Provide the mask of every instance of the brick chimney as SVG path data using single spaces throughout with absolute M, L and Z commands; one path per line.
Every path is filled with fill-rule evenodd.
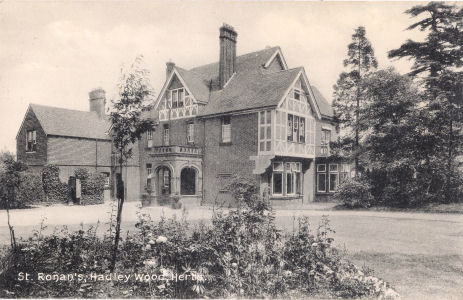
M 105 114 L 105 106 L 106 102 L 105 91 L 101 88 L 97 88 L 92 90 L 89 92 L 89 97 L 90 111 L 93 111 L 97 113 L 100 118 L 102 118 Z
M 166 79 L 168 79 L 175 66 L 175 63 L 170 61 L 166 63 Z
M 233 27 L 229 25 L 224 23 L 220 30 L 220 49 L 219 72 L 219 80 L 220 88 L 223 88 L 224 86 L 232 76 L 235 71 L 236 53 L 236 46 L 237 34 Z

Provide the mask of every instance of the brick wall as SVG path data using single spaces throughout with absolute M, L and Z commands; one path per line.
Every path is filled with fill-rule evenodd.
M 47 162 L 47 139 L 46 135 L 33 111 L 30 109 L 28 109 L 22 127 L 17 137 L 16 143 L 16 147 L 17 159 L 31 166 L 44 166 Z M 37 152 L 26 152 L 27 132 L 30 130 L 36 130 Z
M 219 202 L 232 200 L 229 193 L 219 192 L 228 181 L 226 174 L 256 179 L 256 176 L 252 174 L 254 167 L 254 162 L 249 159 L 250 156 L 257 155 L 258 121 L 257 113 L 250 113 L 250 114 L 231 116 L 231 143 L 228 145 L 221 144 L 221 118 L 209 118 L 202 121 L 202 125 L 206 133 L 204 140 L 205 149 L 203 161 L 203 176 L 204 202 L 211 204 L 217 199 Z
M 110 166 L 111 162 L 110 158 L 111 150 L 111 142 L 100 140 L 97 141 L 89 139 L 52 136 L 48 136 L 48 163 L 52 164 L 61 165 L 97 166 L 95 165 Z

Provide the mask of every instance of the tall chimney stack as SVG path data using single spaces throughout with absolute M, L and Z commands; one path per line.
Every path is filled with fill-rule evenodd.
M 166 63 L 166 80 L 168 79 L 175 66 L 175 63 L 170 61 Z
M 89 97 L 90 111 L 93 111 L 97 113 L 100 118 L 102 118 L 105 114 L 105 106 L 106 102 L 105 91 L 101 88 L 97 88 L 92 90 L 89 92 Z
M 232 76 L 235 71 L 236 53 L 236 46 L 237 34 L 233 27 L 229 25 L 224 23 L 222 27 L 220 27 L 220 49 L 219 72 L 219 82 L 221 90 L 224 86 Z

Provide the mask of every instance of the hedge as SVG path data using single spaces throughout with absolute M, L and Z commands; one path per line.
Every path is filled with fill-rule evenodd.
M 101 174 L 95 173 L 91 173 L 86 169 L 80 168 L 75 170 L 75 174 L 76 178 L 81 180 L 81 199 L 80 204 L 83 205 L 101 204 L 104 203 L 104 193 L 105 177 Z
M 19 202 L 20 206 L 24 206 L 28 204 L 36 204 L 44 202 L 46 198 L 43 188 L 42 182 L 42 178 L 40 174 L 26 172 L 20 175 L 20 183 L 18 192 L 16 202 Z
M 42 177 L 43 187 L 45 194 L 47 198 L 47 202 L 58 203 L 66 203 L 72 201 L 70 191 L 68 184 L 61 182 L 59 178 L 59 168 L 55 165 L 50 164 L 45 166 L 42 171 Z

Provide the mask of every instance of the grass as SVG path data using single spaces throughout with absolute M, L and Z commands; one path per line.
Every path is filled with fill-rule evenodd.
M 403 299 L 462 299 L 463 291 L 463 255 L 412 255 L 397 253 L 389 253 L 365 252 L 361 251 L 347 255 L 349 259 L 359 266 L 365 266 L 374 270 L 375 275 L 390 283 L 399 293 Z
M 381 211 L 404 212 L 414 212 L 437 213 L 448 213 L 463 214 L 463 203 L 450 203 L 448 204 L 429 204 L 422 207 L 410 208 L 401 208 L 381 206 L 374 206 L 370 208 L 358 208 L 352 209 L 345 206 L 341 204 L 333 206 L 331 210 L 346 210 L 369 211 Z

